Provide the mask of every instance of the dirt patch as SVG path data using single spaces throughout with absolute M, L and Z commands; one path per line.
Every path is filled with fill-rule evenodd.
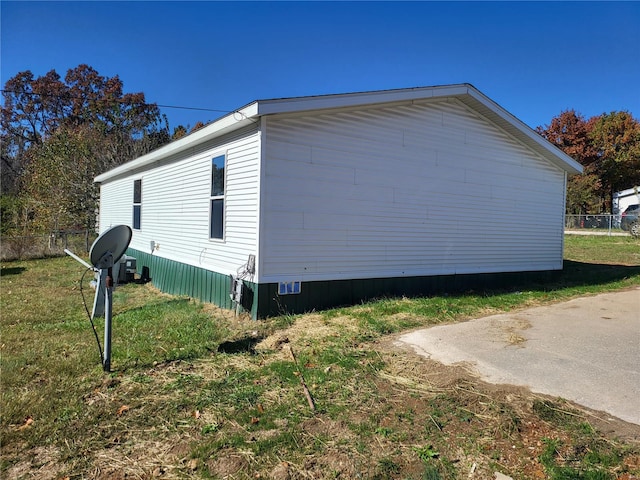
M 285 333 L 289 340 L 297 345 L 307 343 L 312 340 L 335 335 L 336 333 L 322 315 L 318 314 L 309 314 L 297 318 L 294 324 L 286 329 Z
M 17 478 L 36 478 L 44 480 L 50 480 L 58 478 L 63 470 L 63 466 L 58 463 L 59 451 L 52 447 L 36 447 L 29 451 L 28 455 L 15 462 L 12 466 L 7 469 L 6 474 L 6 479 Z M 5 460 L 11 461 L 13 455 L 8 455 Z
M 300 428 L 313 437 L 324 437 L 328 439 L 332 442 L 339 442 L 351 438 L 353 435 L 344 422 L 336 421 L 320 417 L 316 417 L 305 421 L 301 423 Z
M 361 471 L 361 466 L 363 462 L 363 458 L 355 455 L 351 452 L 332 451 L 330 454 L 309 458 L 304 464 L 303 470 L 307 477 L 315 479 L 320 479 L 327 478 L 327 475 L 330 471 L 334 478 L 358 478 Z
M 580 448 L 567 430 L 558 424 L 542 419 L 535 406 L 546 401 L 559 411 L 558 415 L 566 415 L 608 438 L 622 440 L 632 445 L 640 446 L 640 427 L 611 417 L 605 413 L 593 411 L 561 400 L 534 394 L 526 388 L 509 385 L 496 385 L 483 382 L 462 365 L 447 366 L 417 355 L 411 350 L 398 347 L 391 338 L 376 344 L 386 363 L 386 368 L 380 373 L 379 392 L 394 408 L 380 421 L 381 429 L 392 437 L 397 432 L 407 431 L 407 424 L 418 426 L 434 438 L 434 446 L 440 455 L 455 466 L 456 478 L 471 478 L 480 479 L 493 478 L 496 471 L 512 475 L 518 471 L 519 478 L 536 479 L 548 478 L 540 459 L 549 439 L 576 449 Z M 631 455 L 625 462 L 632 464 L 635 456 Z M 389 439 L 379 439 L 384 446 Z M 566 456 L 571 457 L 573 450 Z
M 209 473 L 215 477 L 222 478 L 235 478 L 234 476 L 243 472 L 247 472 L 249 468 L 249 461 L 242 454 L 230 449 L 217 452 L 214 458 L 210 459 L 206 464 Z
M 523 331 L 532 327 L 531 323 L 528 319 L 521 316 L 514 316 L 513 318 L 509 318 L 508 321 L 494 321 L 493 325 L 498 331 L 498 337 L 503 339 L 508 345 L 515 346 L 520 346 L 526 342 L 526 338 L 523 334 Z
M 408 386 L 419 392 L 435 395 L 453 391 L 463 393 L 467 389 L 479 396 L 507 403 L 524 416 L 531 415 L 531 405 L 536 400 L 542 399 L 559 400 L 548 396 L 533 393 L 527 387 L 491 384 L 480 380 L 475 371 L 462 364 L 448 366 L 416 354 L 412 348 L 398 344 L 396 336 L 390 336 L 375 344 L 375 348 L 383 352 L 387 367 L 381 374 L 387 380 Z M 596 411 L 571 402 L 563 401 L 570 409 L 574 410 L 588 423 L 607 436 L 640 445 L 640 426 L 615 418 L 605 412 Z M 526 320 L 514 328 L 525 329 L 531 326 Z
M 108 449 L 96 450 L 93 454 L 92 466 L 95 472 L 94 478 L 107 480 L 133 478 L 172 478 L 178 475 L 180 471 L 188 470 L 190 446 L 189 439 L 181 438 L 174 435 L 169 435 L 161 440 L 154 440 L 132 439 L 131 442 Z

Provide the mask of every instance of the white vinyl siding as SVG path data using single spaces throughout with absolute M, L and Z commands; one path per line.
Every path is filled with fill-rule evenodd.
M 134 232 L 130 247 L 149 253 L 152 241 L 159 248 L 153 253 L 165 258 L 227 274 L 234 272 L 247 261 L 248 254 L 257 254 L 258 177 L 258 163 L 260 147 L 260 135 L 255 129 L 239 138 L 204 149 L 179 159 L 166 161 L 155 167 L 145 171 L 138 176 L 143 179 L 144 197 L 140 230 Z M 131 224 L 131 199 L 133 195 L 133 177 L 129 176 L 104 183 L 101 187 L 101 229 L 117 223 Z M 213 157 L 226 154 L 224 241 L 210 239 L 211 163 Z M 127 201 L 127 214 L 119 205 L 121 197 Z
M 292 280 L 320 280 L 557 269 L 562 268 L 564 173 L 455 99 L 327 112 L 314 112 L 267 117 L 263 160 L 261 282 Z
M 133 189 L 134 185 L 132 179 L 129 178 L 123 181 L 103 184 L 100 187 L 99 232 L 100 233 L 116 225 L 123 224 L 132 226 L 132 209 Z

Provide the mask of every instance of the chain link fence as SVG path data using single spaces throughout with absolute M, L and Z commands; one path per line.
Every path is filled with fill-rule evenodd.
M 625 236 L 630 235 L 630 228 L 631 222 L 626 221 L 621 214 L 602 214 L 598 215 L 565 215 L 565 233 L 593 235 Z
M 68 249 L 79 254 L 88 253 L 92 243 L 96 237 L 95 232 L 86 230 L 84 231 L 62 231 L 48 235 L 10 236 L 2 236 L 0 239 L 0 260 L 5 261 L 62 256 L 64 255 L 64 249 Z
M 88 253 L 91 245 L 96 237 L 96 233 L 88 230 L 82 231 L 63 231 L 46 235 L 12 236 L 4 236 L 0 238 L 0 261 L 9 261 L 23 259 L 52 257 L 64 255 L 64 249 L 69 249 L 79 254 Z M 572 234 L 622 236 L 630 235 L 631 223 L 620 214 L 603 214 L 599 215 L 565 215 L 565 233 Z

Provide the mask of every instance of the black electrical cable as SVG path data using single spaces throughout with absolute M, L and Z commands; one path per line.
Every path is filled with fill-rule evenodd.
M 235 115 L 238 114 L 243 118 L 248 120 L 255 124 L 260 124 L 257 120 L 250 118 L 246 115 L 238 110 L 231 111 L 227 110 L 207 108 L 182 106 L 153 103 L 142 102 L 138 105 L 149 106 L 153 106 L 161 108 L 178 109 L 195 111 L 216 112 L 218 113 L 233 114 L 235 120 Z M 44 93 L 21 91 L 23 92 L 5 89 L 0 89 L 0 93 L 10 93 L 46 97 L 61 98 L 61 95 L 48 94 Z M 121 99 L 111 99 L 119 103 L 123 103 L 125 101 Z M 82 97 L 69 97 L 69 98 L 81 100 L 86 100 Z M 98 100 L 104 100 L 103 98 Z
M 87 268 L 82 275 L 80 282 L 80 291 L 82 298 L 84 307 L 88 317 L 93 330 L 94 335 L 96 340 L 99 352 L 101 364 L 104 364 L 104 356 L 102 346 L 101 346 L 98 334 L 90 312 L 89 311 L 84 294 L 83 287 L 83 283 L 85 275 L 89 271 L 95 271 L 91 268 Z M 97 288 L 100 286 L 98 284 Z
M 200 107 L 196 107 L 171 105 L 143 102 L 139 102 L 138 105 L 147 106 L 154 106 L 164 108 L 177 109 L 212 112 L 223 113 L 233 113 L 234 111 L 225 110 Z M 8 93 L 55 98 L 62 98 L 62 95 L 36 92 L 21 91 L 6 89 L 0 89 L 0 93 Z M 110 100 L 118 103 L 122 103 L 125 101 L 121 99 L 106 99 L 102 98 L 96 100 Z M 82 100 L 86 100 L 84 97 L 72 96 L 67 97 L 71 99 Z

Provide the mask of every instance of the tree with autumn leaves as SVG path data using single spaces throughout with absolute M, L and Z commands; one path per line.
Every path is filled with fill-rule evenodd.
M 569 179 L 567 185 L 567 213 L 574 214 L 592 213 L 611 213 L 613 193 L 640 185 L 640 123 L 629 112 L 621 111 L 595 116 L 587 120 L 574 110 L 568 110 L 553 118 L 548 126 L 537 128 L 537 132 L 581 164 L 584 168 L 584 172 Z
M 70 228 L 94 229 L 98 204 L 98 191 L 92 180 L 98 175 L 189 133 L 186 128 L 179 126 L 170 134 L 166 119 L 155 104 L 148 104 L 143 93 L 125 93 L 120 77 L 104 77 L 87 64 L 66 71 L 64 79 L 54 70 L 36 78 L 31 71 L 21 72 L 6 82 L 2 91 L 3 103 L 0 111 L 1 209 L 2 233 L 23 234 L 48 233 Z M 585 173 L 570 178 L 567 187 L 567 212 L 572 213 L 597 213 L 611 211 L 612 192 L 640 185 L 640 123 L 628 112 L 611 112 L 587 120 L 572 109 L 555 116 L 548 126 L 536 128 L 538 133 L 583 165 Z M 204 126 L 199 122 L 191 131 Z
M 90 66 L 84 64 L 67 71 L 64 79 L 54 70 L 36 78 L 31 71 L 20 72 L 7 81 L 2 91 L 3 103 L 0 112 L 0 152 L 2 187 L 1 193 L 2 233 L 21 234 L 47 233 L 70 228 L 94 229 L 99 192 L 93 182 L 95 176 L 157 148 L 170 141 L 187 134 L 187 129 L 179 125 L 171 136 L 167 121 L 156 104 L 147 103 L 143 93 L 125 93 L 119 76 L 109 77 L 103 76 Z

